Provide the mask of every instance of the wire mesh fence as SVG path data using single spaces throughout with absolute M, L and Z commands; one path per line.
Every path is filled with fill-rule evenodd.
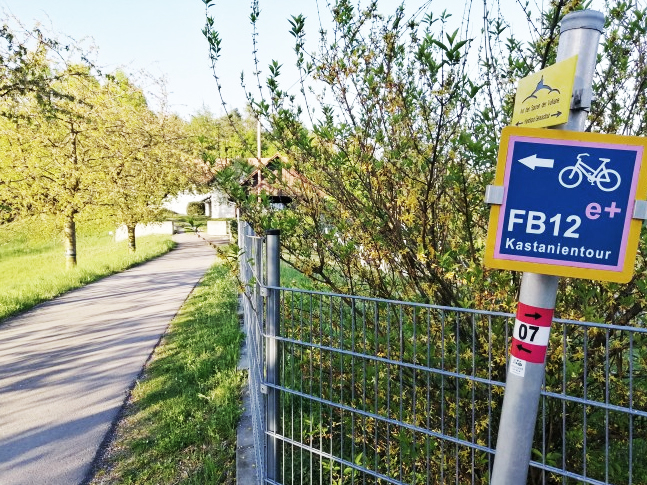
M 488 484 L 493 463 L 507 369 L 509 344 L 514 322 L 514 315 L 326 293 L 264 285 L 263 242 L 246 227 L 241 229 L 241 274 L 246 285 L 245 319 L 251 351 L 250 392 L 252 396 L 259 483 L 313 484 Z M 647 436 L 646 329 L 554 319 L 527 483 L 537 484 L 575 483 L 647 484 Z M 280 299 L 280 335 L 270 338 L 265 330 L 266 311 L 264 302 L 274 291 Z M 279 393 L 279 428 L 268 431 L 265 403 L 270 392 Z M 266 379 L 266 346 L 277 345 L 280 370 L 278 379 Z M 267 455 L 268 438 L 278 443 L 278 450 Z M 268 460 L 274 462 L 276 472 L 267 475 Z

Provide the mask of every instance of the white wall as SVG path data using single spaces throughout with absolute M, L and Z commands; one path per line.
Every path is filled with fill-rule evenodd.
M 211 195 L 211 213 L 210 217 L 215 219 L 222 218 L 236 218 L 236 208 L 235 204 L 231 203 L 225 195 L 218 191 L 214 191 Z
M 187 207 L 190 202 L 201 201 L 208 197 L 210 194 L 204 194 L 182 193 L 173 198 L 168 200 L 163 203 L 163 207 L 164 207 L 178 214 L 187 215 Z
M 207 234 L 214 236 L 225 236 L 230 235 L 229 226 L 228 221 L 207 221 Z
M 201 194 L 183 193 L 165 202 L 163 206 L 168 209 L 179 214 L 186 215 L 187 206 L 191 202 L 201 201 L 211 196 L 211 207 L 205 207 L 205 215 L 214 219 L 227 218 L 235 218 L 236 205 L 228 201 L 228 197 L 218 190 L 214 190 L 211 194 Z

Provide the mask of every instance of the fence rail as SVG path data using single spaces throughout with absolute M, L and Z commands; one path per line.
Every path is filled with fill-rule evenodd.
M 245 287 L 244 316 L 250 351 L 250 393 L 252 398 L 258 483 L 297 484 L 488 484 L 492 467 L 508 362 L 508 349 L 514 323 L 512 314 L 480 311 L 303 290 L 268 284 L 265 243 L 245 223 L 239 228 L 240 270 Z M 647 368 L 647 329 L 554 319 L 528 480 L 531 484 L 647 484 Z M 265 328 L 273 310 L 266 307 L 273 294 L 277 297 L 280 329 L 275 336 Z M 274 358 L 278 375 L 270 376 Z

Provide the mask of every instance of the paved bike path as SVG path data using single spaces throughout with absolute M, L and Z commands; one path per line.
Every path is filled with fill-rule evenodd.
M 194 234 L 174 235 L 178 245 L 175 250 L 157 259 L 61 296 L 9 321 L 0 327 L 0 485 L 73 485 L 82 483 L 88 474 L 96 453 L 115 419 L 129 390 L 170 322 L 188 295 L 215 260 L 215 250 Z

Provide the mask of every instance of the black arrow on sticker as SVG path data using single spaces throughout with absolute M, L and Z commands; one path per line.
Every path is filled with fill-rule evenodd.
M 523 123 L 522 121 L 518 121 L 516 124 L 516 126 L 519 126 L 523 124 Z
M 540 314 L 537 312 L 536 312 L 533 314 L 525 313 L 524 316 L 534 318 L 536 320 L 540 318 L 541 318 L 541 314 Z
M 562 112 L 560 111 L 557 112 L 557 113 L 550 115 L 556 117 L 557 117 L 561 116 Z
M 522 351 L 528 353 L 532 353 L 532 351 L 528 349 L 524 348 L 522 344 L 518 344 L 517 347 L 519 351 Z

